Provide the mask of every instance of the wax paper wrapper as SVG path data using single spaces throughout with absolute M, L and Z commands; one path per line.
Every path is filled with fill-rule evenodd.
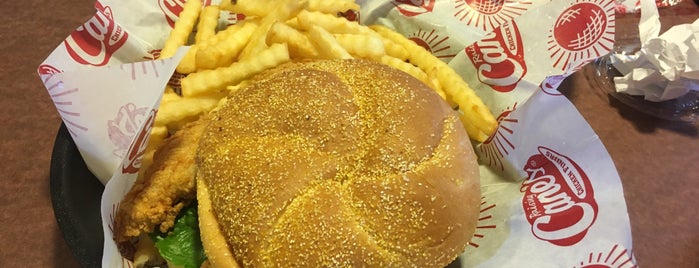
M 621 182 L 611 159 L 595 133 L 567 99 L 556 90 L 562 79 L 592 60 L 609 52 L 613 45 L 615 1 L 611 0 L 559 0 L 538 2 L 488 1 L 366 1 L 361 1 L 360 22 L 367 24 L 378 23 L 388 25 L 422 45 L 451 66 L 474 88 L 497 117 L 499 124 L 496 133 L 483 143 L 474 146 L 479 157 L 482 180 L 481 215 L 476 233 L 455 265 L 467 267 L 635 267 L 629 222 Z M 174 58 L 167 60 L 153 60 L 167 35 L 182 3 L 169 1 L 97 1 L 95 17 L 78 28 L 47 58 L 38 71 L 91 171 L 106 183 L 101 205 L 104 239 L 103 267 L 130 267 L 131 263 L 119 254 L 113 241 L 111 229 L 115 212 L 122 198 L 132 185 L 139 167 L 139 161 L 153 117 L 157 110 L 162 87 L 167 82 L 182 51 Z M 239 17 L 231 13 L 224 21 Z
M 641 49 L 633 54 L 621 53 L 615 53 L 611 55 L 610 59 L 615 68 L 623 75 L 614 79 L 616 91 L 632 95 L 644 96 L 645 100 L 657 102 L 671 100 L 684 96 L 690 91 L 699 91 L 699 18 L 691 24 L 676 25 L 660 35 L 660 23 L 658 11 L 652 0 L 641 0 L 642 12 L 639 27 Z

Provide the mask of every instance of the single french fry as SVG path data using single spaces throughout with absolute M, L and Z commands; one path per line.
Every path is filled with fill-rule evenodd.
M 360 6 L 353 1 L 343 0 L 309 0 L 308 10 L 331 14 L 336 14 L 341 12 L 345 12 L 348 10 L 359 10 Z
M 281 1 L 279 0 L 268 0 L 264 1 L 256 0 L 223 0 L 221 4 L 221 9 L 229 11 L 235 13 L 245 14 L 247 16 L 263 17 L 267 15 L 270 11 L 274 9 L 276 5 Z
M 392 67 L 396 69 L 400 70 L 408 74 L 426 84 L 430 87 L 430 80 L 427 74 L 422 70 L 416 66 L 409 63 L 396 58 L 391 57 L 387 55 L 382 56 L 379 61 L 379 62 Z
M 210 38 L 215 35 L 219 17 L 220 13 L 220 8 L 216 5 L 211 5 L 203 8 L 201 11 L 197 25 L 197 30 L 195 36 L 195 44 L 199 43 Z
M 434 56 L 428 51 L 411 40 L 387 27 L 380 25 L 371 25 L 370 28 L 385 38 L 402 46 L 408 53 L 408 61 L 426 71 L 431 70 L 439 62 L 443 62 Z
M 231 26 L 226 29 L 221 31 L 212 38 L 206 40 L 199 44 L 196 53 L 196 65 L 197 69 L 213 69 L 224 66 L 230 65 L 240 53 L 249 41 L 253 33 L 257 28 L 257 24 L 252 22 L 246 22 Z
M 353 58 L 338 42 L 331 33 L 320 27 L 315 25 L 311 25 L 308 33 L 311 41 L 319 52 L 319 57 L 325 59 L 351 59 Z
M 173 100 L 180 98 L 180 97 L 174 90 L 171 86 L 167 85 L 165 88 L 164 94 L 163 95 L 161 99 L 161 104 L 168 101 Z
M 426 84 L 445 100 L 447 100 L 447 97 L 445 93 L 442 89 L 440 84 L 434 71 L 432 73 L 432 77 L 430 74 L 426 73 L 420 68 L 409 63 L 393 57 L 385 55 L 379 60 L 382 63 L 405 72 Z
M 290 56 L 293 59 L 314 58 L 318 58 L 318 52 L 308 37 L 299 31 L 281 22 L 275 22 L 270 29 L 266 39 L 268 45 L 275 43 L 284 43 L 288 44 Z
M 190 74 L 181 80 L 182 90 L 182 94 L 186 97 L 204 94 L 208 92 L 224 90 L 228 85 L 234 85 L 251 76 L 267 69 L 274 67 L 290 60 L 288 49 L 286 44 L 272 44 L 269 48 L 264 50 L 252 57 L 238 61 L 227 67 L 223 67 L 211 70 L 205 70 Z
M 199 46 L 199 45 L 194 44 L 196 45 L 192 45 L 185 55 L 178 64 L 179 65 L 175 68 L 177 72 L 183 74 L 188 74 L 196 71 L 197 69 L 196 60 L 196 56 Z
M 401 45 L 393 41 L 382 36 L 380 36 L 384 44 L 384 47 L 387 55 L 396 58 L 400 59 L 404 61 L 408 60 L 408 59 L 410 55 L 407 49 L 406 49 Z
M 351 54 L 360 58 L 373 59 L 379 61 L 386 53 L 383 42 L 380 37 L 372 35 L 356 34 L 334 34 L 335 37 L 339 44 Z
M 477 141 L 482 142 L 488 139 L 488 135 L 487 135 L 480 130 L 477 126 L 468 120 L 472 119 L 463 112 L 464 111 L 458 110 L 459 116 L 460 121 L 461 121 L 464 128 L 471 139 Z
M 303 10 L 297 15 L 299 26 L 305 30 L 309 30 L 313 26 L 319 26 L 323 28 L 327 31 L 334 34 L 359 34 L 376 35 L 376 33 L 366 26 L 361 25 L 358 23 L 349 21 L 343 17 L 339 17 L 334 15 L 318 12 Z
M 183 9 L 180 13 L 179 17 L 174 26 L 160 53 L 160 58 L 168 58 L 173 56 L 178 48 L 187 44 L 190 35 L 199 16 L 202 6 L 201 0 L 188 0 L 183 7 Z
M 446 94 L 459 106 L 459 110 L 463 111 L 462 122 L 465 124 L 473 124 L 479 131 L 483 133 L 486 138 L 495 132 L 497 125 L 497 121 L 488 108 L 483 102 L 460 76 L 450 67 L 445 64 L 437 67 L 438 79 Z M 473 132 L 468 134 L 473 138 L 483 136 Z M 481 142 L 485 140 L 480 138 L 476 140 Z
M 202 114 L 212 109 L 224 95 L 220 93 L 211 93 L 193 97 L 184 97 L 168 102 L 166 106 L 162 104 L 155 119 L 155 126 L 166 126 L 169 131 L 174 132 L 181 126 L 196 119 Z

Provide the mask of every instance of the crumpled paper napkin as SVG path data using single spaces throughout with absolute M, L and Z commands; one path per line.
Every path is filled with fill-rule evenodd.
M 641 0 L 641 19 L 639 25 L 640 40 L 642 45 L 641 49 L 632 55 L 620 53 L 614 53 L 611 57 L 612 64 L 623 76 L 614 78 L 616 91 L 627 94 L 644 96 L 646 100 L 658 102 L 678 98 L 685 95 L 691 90 L 699 91 L 699 18 L 691 24 L 683 24 L 674 26 L 659 36 L 660 24 L 657 7 L 653 0 Z

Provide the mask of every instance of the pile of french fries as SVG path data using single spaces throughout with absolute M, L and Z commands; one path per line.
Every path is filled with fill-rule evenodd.
M 215 108 L 229 94 L 244 86 L 252 76 L 287 62 L 312 59 L 344 59 L 361 58 L 380 62 L 406 72 L 429 86 L 453 106 L 458 106 L 463 124 L 471 139 L 481 142 L 496 130 L 497 122 L 483 102 L 455 71 L 422 47 L 398 33 L 386 27 L 377 25 L 367 26 L 346 19 L 338 14 L 361 8 L 352 0 L 282 0 L 270 1 L 248 0 L 223 0 L 220 5 L 203 6 L 202 0 L 187 0 L 179 17 L 161 52 L 160 58 L 171 57 L 180 46 L 191 46 L 186 55 L 177 67 L 177 72 L 181 77 L 179 89 L 166 88 L 143 161 L 143 166 L 147 166 L 152 159 L 153 152 L 167 136 L 188 122 L 195 120 L 202 114 Z M 221 10 L 245 15 L 245 19 L 223 29 L 217 28 Z

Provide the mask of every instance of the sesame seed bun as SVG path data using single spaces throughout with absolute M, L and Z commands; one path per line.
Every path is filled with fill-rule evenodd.
M 474 232 L 479 210 L 480 190 L 478 168 L 470 141 L 453 110 L 435 93 L 421 82 L 402 72 L 378 63 L 362 60 L 333 60 L 291 63 L 260 75 L 253 83 L 230 96 L 227 102 L 210 117 L 210 122 L 203 134 L 196 158 L 200 224 L 203 243 L 210 262 L 214 267 L 329 266 L 442 267 L 450 263 L 463 251 Z

